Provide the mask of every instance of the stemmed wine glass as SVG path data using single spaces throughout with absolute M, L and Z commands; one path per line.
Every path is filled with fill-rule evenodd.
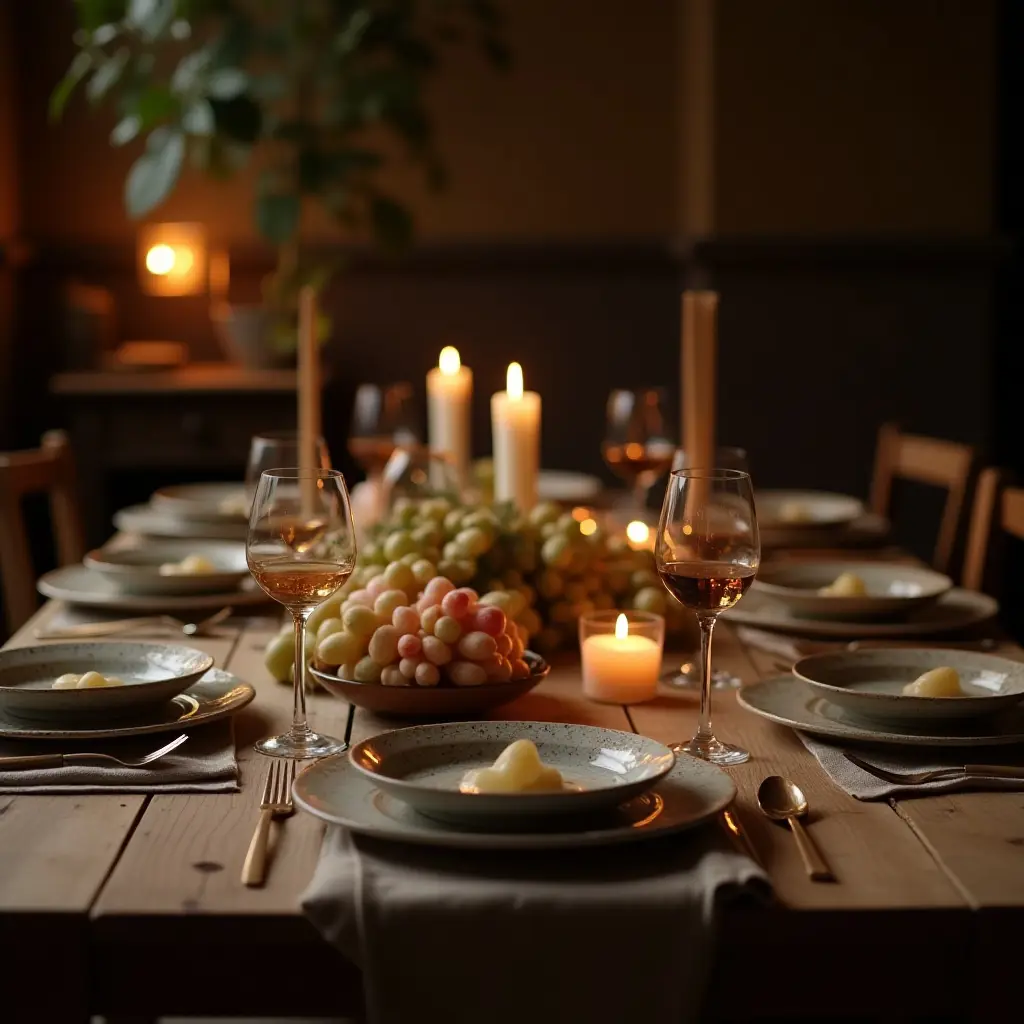
M 606 414 L 606 434 L 602 449 L 603 457 L 611 470 L 631 485 L 634 505 L 640 509 L 645 508 L 649 489 L 660 476 L 670 468 L 675 449 L 664 415 L 662 388 L 633 389 L 613 389 L 608 398 Z
M 681 663 L 677 669 L 667 671 L 662 677 L 662 681 L 669 686 L 679 690 L 698 690 L 701 683 L 701 669 L 697 658 L 692 658 Z M 750 474 L 750 468 L 748 455 L 745 449 L 733 446 L 719 446 L 714 453 L 714 466 L 722 468 L 739 470 Z M 715 689 L 729 689 L 738 688 L 741 684 L 740 677 L 725 669 L 714 669 L 712 675 L 712 684 Z M 673 471 L 688 468 L 698 468 L 695 462 L 683 448 L 678 448 L 674 455 L 671 468 Z
M 246 547 L 248 565 L 253 577 L 270 598 L 285 606 L 292 614 L 295 636 L 293 727 L 288 733 L 263 740 L 255 748 L 263 754 L 300 759 L 317 758 L 346 749 L 345 742 L 313 732 L 306 721 L 305 675 L 306 670 L 305 623 L 313 609 L 343 585 L 355 567 L 356 542 L 348 492 L 342 473 L 334 470 L 305 470 L 286 468 L 265 470 L 260 476 L 250 516 Z
M 298 432 L 294 430 L 265 432 L 255 435 L 251 438 L 245 477 L 245 490 L 248 504 L 251 508 L 262 472 L 272 468 L 300 466 L 305 461 L 301 458 Z M 312 465 L 324 469 L 331 469 L 330 455 L 323 437 L 318 437 L 313 440 Z
M 672 748 L 717 764 L 738 764 L 750 759 L 747 751 L 720 741 L 713 735 L 710 709 L 712 682 L 711 647 L 714 627 L 719 613 L 737 604 L 752 582 L 760 562 L 760 544 L 750 475 L 739 470 L 691 468 L 672 472 L 660 516 L 655 552 L 657 571 L 668 591 L 687 608 L 695 612 L 700 626 L 702 674 L 697 734 L 687 743 Z
M 370 479 L 378 480 L 397 446 L 417 444 L 421 439 L 411 383 L 399 382 L 382 387 L 374 384 L 361 384 L 356 392 L 348 444 L 349 452 L 361 465 Z

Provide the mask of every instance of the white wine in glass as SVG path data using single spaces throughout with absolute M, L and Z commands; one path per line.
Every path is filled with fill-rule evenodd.
M 307 658 L 305 643 L 305 623 L 314 608 L 344 584 L 355 567 L 356 543 L 348 492 L 342 473 L 332 470 L 303 471 L 295 468 L 269 469 L 260 475 L 252 507 L 246 544 L 248 565 L 255 580 L 268 596 L 291 611 L 295 636 L 293 727 L 288 733 L 263 740 L 255 748 L 264 754 L 299 759 L 320 757 L 346 749 L 343 741 L 313 732 L 307 723 L 305 681 Z

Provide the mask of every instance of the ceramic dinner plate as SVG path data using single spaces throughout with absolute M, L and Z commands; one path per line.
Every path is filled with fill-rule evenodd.
M 89 552 L 83 560 L 86 567 L 102 576 L 124 593 L 142 595 L 183 595 L 201 593 L 224 593 L 238 587 L 250 577 L 244 544 L 240 542 L 149 538 L 130 544 L 122 544 Z M 180 562 L 193 554 L 205 558 L 215 568 L 214 572 L 187 574 L 165 574 L 160 571 L 161 565 Z
M 1000 606 L 992 597 L 976 592 L 953 587 L 932 604 L 917 610 L 900 620 L 875 622 L 813 619 L 797 615 L 789 607 L 753 587 L 737 605 L 721 616 L 726 621 L 800 636 L 854 639 L 885 638 L 911 638 L 938 635 L 967 629 L 990 620 L 997 615 Z
M 552 818 L 544 829 L 508 832 L 473 828 L 464 823 L 448 823 L 423 816 L 401 800 L 379 789 L 349 761 L 347 754 L 338 754 L 317 762 L 297 777 L 293 791 L 296 805 L 330 824 L 343 826 L 356 833 L 405 843 L 438 847 L 478 849 L 538 849 L 600 846 L 652 839 L 692 828 L 722 812 L 735 798 L 736 789 L 730 777 L 722 769 L 682 754 L 668 775 L 652 789 L 604 813 L 570 819 Z
M 833 549 L 878 547 L 886 542 L 890 533 L 890 524 L 885 518 L 870 512 L 866 512 L 850 522 L 833 526 L 775 526 L 758 521 L 761 543 L 763 549 L 790 548 Z
M 203 652 L 183 645 L 118 641 L 80 641 L 0 649 L 0 710 L 9 717 L 42 721 L 57 719 L 86 718 L 94 722 L 101 716 L 123 716 L 152 705 L 165 703 L 196 681 L 213 666 L 213 657 Z M 122 679 L 125 685 L 84 689 L 52 689 L 52 683 L 63 674 L 81 675 L 90 671 Z
M 349 753 L 350 761 L 380 789 L 400 799 L 428 817 L 449 821 L 481 822 L 500 829 L 541 817 L 562 817 L 611 809 L 652 787 L 671 770 L 676 756 L 663 744 L 631 733 L 582 725 L 507 721 L 486 721 L 415 726 L 383 733 L 358 743 Z M 560 771 L 563 779 L 563 790 L 525 793 L 481 793 L 460 791 L 460 783 L 468 770 L 490 767 L 508 746 L 520 738 L 534 742 L 543 763 Z
M 201 519 L 187 518 L 157 506 L 142 504 L 127 507 L 115 513 L 113 520 L 116 527 L 123 532 L 161 537 L 244 541 L 247 533 L 247 521 L 243 518 L 221 518 Z
M 953 587 L 949 577 L 925 568 L 880 562 L 793 561 L 761 567 L 752 589 L 768 596 L 798 616 L 847 622 L 901 617 L 934 602 Z M 867 593 L 861 596 L 831 596 L 819 592 L 844 574 L 856 575 L 864 582 Z
M 858 716 L 893 723 L 917 723 L 964 719 L 997 713 L 1020 703 L 1024 696 L 1024 663 L 1000 657 L 968 651 L 920 648 L 834 652 L 806 657 L 793 664 L 793 673 L 824 698 Z M 923 697 L 903 695 L 903 687 L 928 671 L 946 666 L 958 672 L 963 697 Z
M 599 494 L 602 488 L 602 482 L 596 477 L 576 472 L 549 470 L 541 470 L 538 475 L 538 496 L 539 500 L 569 503 L 580 503 L 592 500 Z
M 1010 745 L 1024 742 L 1024 707 L 1018 705 L 997 715 L 954 722 L 925 721 L 918 723 L 886 724 L 855 716 L 844 709 L 826 700 L 800 679 L 788 674 L 745 686 L 737 691 L 737 700 L 742 707 L 769 720 L 810 734 L 851 742 L 906 746 L 965 747 L 985 745 Z
M 150 504 L 156 510 L 189 519 L 207 519 L 248 522 L 249 504 L 246 500 L 244 485 L 239 482 L 213 482 L 169 486 L 156 490 L 151 497 Z
M 249 704 L 255 696 L 254 688 L 230 673 L 214 668 L 173 699 L 150 708 L 129 719 L 119 718 L 114 722 L 43 723 L 18 719 L 0 709 L 0 737 L 33 740 L 77 740 L 109 738 L 177 731 L 209 723 L 232 714 Z
M 791 490 L 756 490 L 755 499 L 759 526 L 765 529 L 780 530 L 835 527 L 851 523 L 865 512 L 864 503 L 855 497 L 827 492 Z
M 251 579 L 236 589 L 215 593 L 176 595 L 142 595 L 125 593 L 102 575 L 84 566 L 66 566 L 45 574 L 37 581 L 37 588 L 44 596 L 76 605 L 139 613 L 214 611 L 226 606 L 247 607 L 266 603 L 270 600 Z

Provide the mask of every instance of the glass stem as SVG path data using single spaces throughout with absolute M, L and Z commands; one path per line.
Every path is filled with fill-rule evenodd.
M 714 614 L 698 614 L 698 618 L 701 634 L 701 682 L 698 727 L 696 737 L 697 742 L 705 742 L 713 739 L 711 716 L 710 712 L 712 680 L 711 655 L 713 631 L 718 617 Z
M 310 732 L 307 721 L 305 679 L 307 666 L 306 651 L 306 621 L 312 610 L 292 610 L 295 639 L 295 662 L 293 674 L 293 722 L 291 732 L 292 738 L 298 741 L 306 738 Z

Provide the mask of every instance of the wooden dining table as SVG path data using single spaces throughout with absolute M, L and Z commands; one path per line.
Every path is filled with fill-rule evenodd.
M 0 1020 L 85 1021 L 92 1014 L 137 1021 L 164 1015 L 360 1016 L 361 972 L 320 937 L 300 910 L 300 898 L 315 869 L 323 823 L 301 812 L 275 827 L 268 879 L 261 889 L 242 886 L 239 874 L 254 826 L 268 762 L 252 750 L 255 740 L 289 725 L 291 690 L 270 678 L 263 664 L 263 648 L 282 623 L 273 610 L 228 622 L 215 636 L 190 641 L 257 688 L 257 699 L 234 718 L 241 786 L 238 793 L 31 795 L 0 795 Z M 1018 941 L 1024 918 L 1024 792 L 973 792 L 861 803 L 833 785 L 792 731 L 756 717 L 738 706 L 734 691 L 716 690 L 713 705 L 716 733 L 751 750 L 750 762 L 728 769 L 738 788 L 735 818 L 773 881 L 774 903 L 725 902 L 721 910 L 705 1019 L 728 1021 L 774 1018 L 902 1020 L 945 1019 L 1009 1020 L 1005 1008 L 1019 1004 Z M 582 723 L 634 731 L 667 742 L 689 737 L 696 725 L 696 694 L 678 691 L 629 708 L 592 703 L 582 697 L 578 661 L 567 655 L 536 690 L 495 712 L 497 718 Z M 761 817 L 755 797 L 760 780 L 776 772 L 798 781 L 810 803 L 809 830 L 837 875 L 834 884 L 809 881 L 788 830 Z M 716 633 L 715 662 L 748 683 L 778 673 L 777 658 L 746 646 L 724 619 Z M 335 736 L 344 732 L 349 705 L 324 693 L 309 699 L 312 727 Z M 51 601 L 11 639 L 8 646 L 35 643 L 34 632 L 63 611 Z M 353 721 L 356 739 L 396 725 L 360 710 Z M 622 856 L 643 857 L 642 845 L 623 848 Z M 1006 643 L 1006 653 L 1024 658 L 1024 651 Z

